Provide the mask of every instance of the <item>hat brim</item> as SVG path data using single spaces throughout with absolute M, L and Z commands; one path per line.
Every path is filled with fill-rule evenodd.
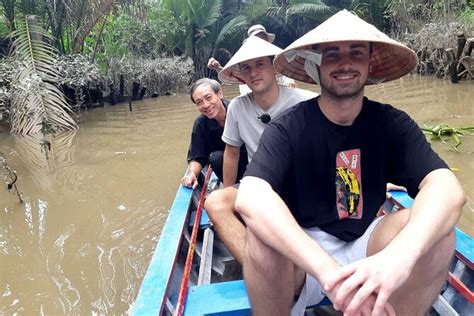
M 267 38 L 269 43 L 273 43 L 275 39 L 275 34 L 271 33 L 266 33 Z

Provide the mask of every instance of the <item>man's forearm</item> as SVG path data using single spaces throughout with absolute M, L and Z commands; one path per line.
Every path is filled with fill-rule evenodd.
M 194 161 L 191 161 L 188 166 L 188 168 L 186 174 L 186 175 L 190 175 L 192 172 L 197 178 L 202 169 L 202 165 L 198 162 Z

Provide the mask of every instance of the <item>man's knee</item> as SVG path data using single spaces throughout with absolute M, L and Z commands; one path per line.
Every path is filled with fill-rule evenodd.
M 209 194 L 205 201 L 204 206 L 207 212 L 210 216 L 216 211 L 220 208 L 220 206 L 222 203 L 221 197 L 220 190 L 215 190 Z
M 387 246 L 406 224 L 408 220 L 410 209 L 404 209 L 394 213 L 386 215 L 384 217 L 375 227 L 370 237 L 368 242 L 367 253 L 368 256 L 372 255 L 380 251 Z
M 224 189 L 216 190 L 212 192 L 206 199 L 204 206 L 206 210 L 211 217 L 218 212 L 225 212 L 230 210 L 232 212 L 233 207 L 235 200 L 236 192 L 234 192 L 235 188 L 226 188 Z

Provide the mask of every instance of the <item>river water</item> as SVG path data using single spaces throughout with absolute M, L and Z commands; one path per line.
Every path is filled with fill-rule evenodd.
M 17 196 L 2 188 L 0 194 L 0 314 L 41 315 L 62 314 L 122 314 L 127 312 L 134 301 L 186 165 L 185 159 L 191 127 L 197 112 L 186 94 L 134 102 L 132 111 L 124 104 L 85 111 L 81 116 L 80 130 L 61 134 L 50 140 L 52 144 L 51 152 L 42 151 L 41 140 L 11 136 L 5 131 L 0 132 L 0 151 L 11 169 L 16 171 L 18 176 L 17 185 L 24 201 L 20 204 Z M 455 85 L 447 81 L 426 77 L 408 76 L 393 82 L 368 88 L 365 93 L 373 99 L 391 103 L 406 111 L 421 125 L 449 124 L 453 126 L 474 125 L 474 82 L 465 81 Z M 458 153 L 445 143 L 433 142 L 433 147 L 454 169 L 469 198 L 459 225 L 467 233 L 474 235 L 474 136 L 463 137 Z M 237 94 L 236 87 L 225 87 L 225 94 L 229 99 Z M 300 86 L 318 92 L 317 86 L 300 84 Z

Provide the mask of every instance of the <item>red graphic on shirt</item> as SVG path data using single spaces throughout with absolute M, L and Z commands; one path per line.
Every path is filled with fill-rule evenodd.
M 337 154 L 336 159 L 336 177 L 335 181 L 336 189 L 336 203 L 339 219 L 350 218 L 358 219 L 362 218 L 363 208 L 363 204 L 361 180 L 361 175 L 360 160 L 361 154 L 359 149 L 351 149 L 353 150 L 342 151 Z

